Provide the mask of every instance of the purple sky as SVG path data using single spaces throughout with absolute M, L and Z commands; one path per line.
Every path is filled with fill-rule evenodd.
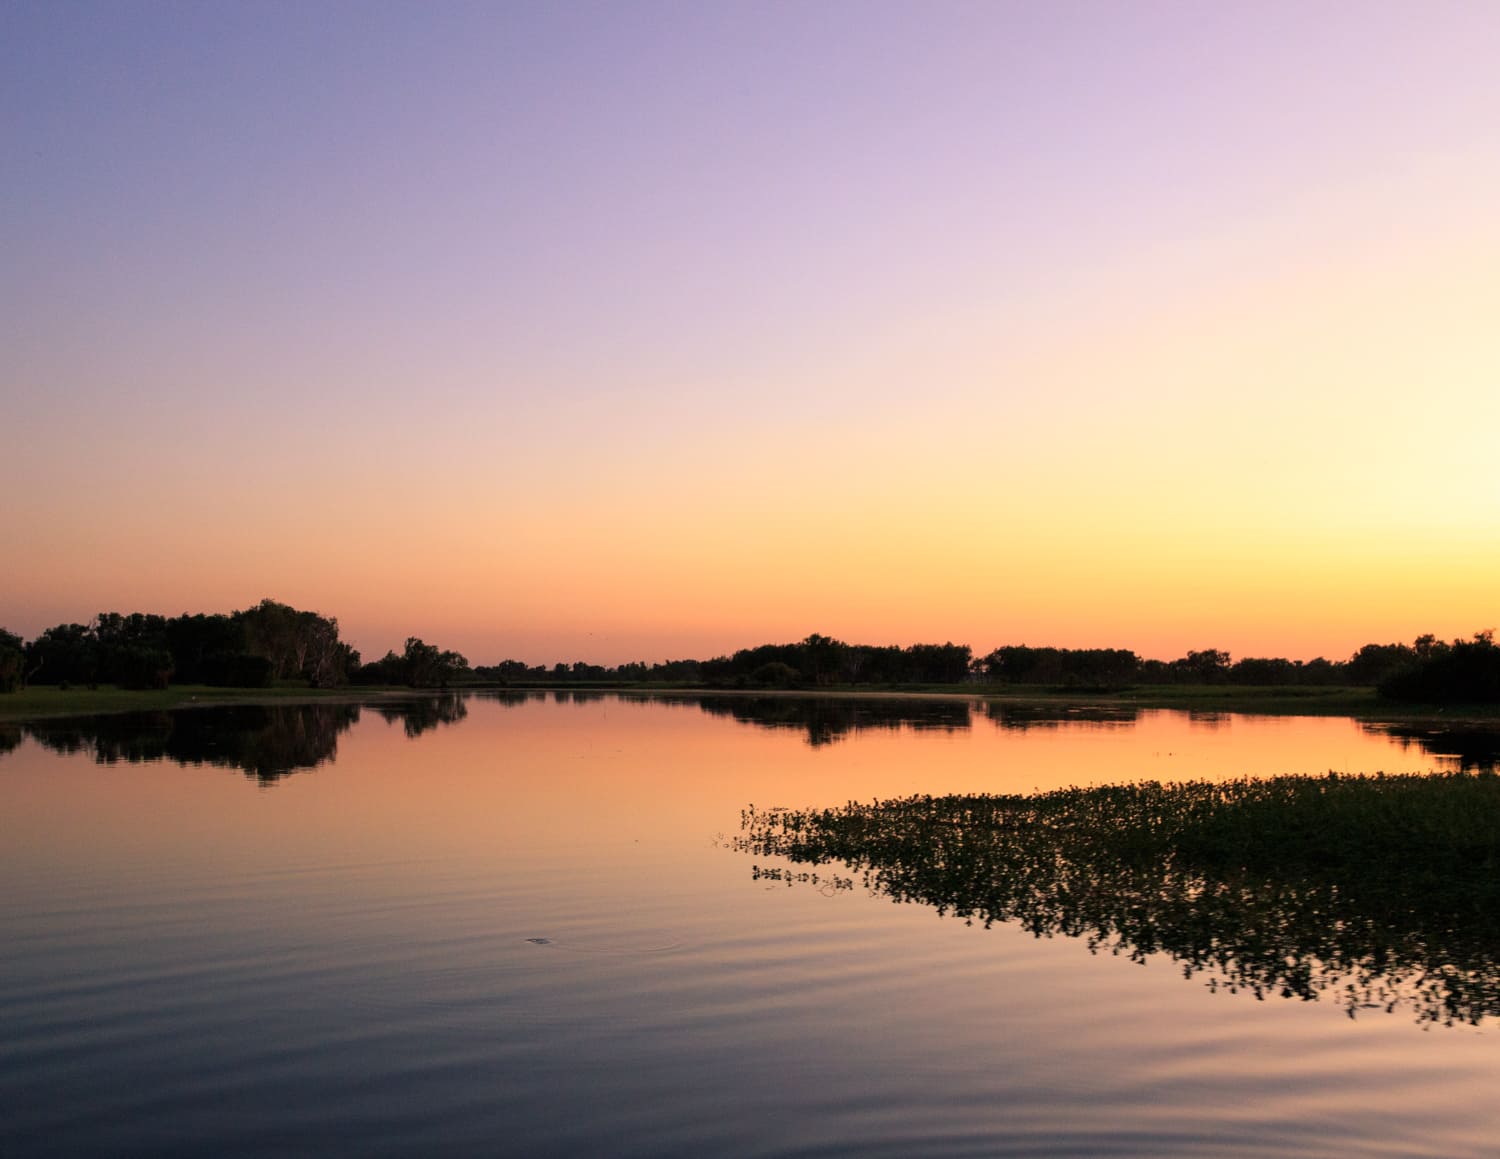
M 1322 496 L 1302 539 L 1355 527 L 1342 559 L 1380 540 L 1369 510 L 1390 510 L 1397 538 L 1444 527 L 1500 540 L 1500 505 L 1473 473 L 1437 480 L 1454 453 L 1426 452 L 1420 488 L 1365 470 L 1341 416 L 1382 456 L 1416 433 L 1456 432 L 1458 459 L 1483 454 L 1496 360 L 1481 314 L 1496 288 L 1480 258 L 1497 242 L 1500 7 L 1493 4 L 34 4 L 0 8 L 0 129 L 5 175 L 0 233 L 0 400 L 23 504 L 0 520 L 13 555 L 0 596 L 0 624 L 24 633 L 125 603 L 166 611 L 242 605 L 269 594 L 339 613 L 372 652 L 416 630 L 476 652 L 578 650 L 609 633 L 622 659 L 658 640 L 699 652 L 746 643 L 745 633 L 934 633 L 990 646 L 1011 635 L 1065 637 L 1087 590 L 1044 599 L 1088 539 L 1120 526 L 1088 527 L 1086 491 L 1133 498 L 1143 557 L 1219 508 L 1260 529 L 1302 524 L 1310 491 Z M 1285 651 L 1359 644 L 1359 632 L 1480 628 L 1482 586 L 1358 590 L 1367 617 L 1313 632 L 1320 593 L 1296 615 L 1298 577 L 1267 575 L 1268 605 L 1235 639 Z M 816 522 L 848 528 L 876 572 L 915 540 L 930 568 L 890 588 L 828 569 L 759 598 L 715 512 L 779 558 L 807 550 Z M 1106 643 L 1170 648 L 1210 626 L 1163 612 L 1183 600 L 1142 572 Z M 639 593 L 582 618 L 547 604 L 563 578 L 635 567 L 620 583 Z M 363 585 L 391 552 L 448 559 L 453 584 L 393 580 L 388 598 Z M 1020 541 L 1036 567 L 1015 575 L 975 539 L 1014 534 L 1005 501 L 1050 505 Z M 1206 466 L 1197 447 L 1226 437 L 1206 465 L 1238 474 L 1201 507 L 1168 484 Z M 726 591 L 727 607 L 688 611 L 667 576 Z M 943 573 L 971 577 L 948 615 L 911 616 L 914 602 L 940 610 Z M 1255 495 L 1246 475 L 1278 476 L 1291 463 L 1299 484 Z M 958 494 L 968 506 L 941 535 L 928 518 Z M 1269 536 L 1258 555 L 1284 559 L 1302 540 Z M 1218 555 L 1191 582 L 1221 584 L 1227 563 Z M 806 506 L 808 526 L 787 531 L 780 514 Z M 1259 410 L 1235 402 L 1264 387 L 1273 398 Z M 1055 472 L 1077 495 L 1032 486 Z M 214 563 L 187 568 L 194 542 Z

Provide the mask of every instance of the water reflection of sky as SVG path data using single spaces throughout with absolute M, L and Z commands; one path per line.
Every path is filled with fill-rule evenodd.
M 1055 783 L 1095 783 L 1106 780 L 1337 771 L 1405 771 L 1422 767 L 1493 771 L 1500 762 L 1500 728 L 1430 724 L 1357 723 L 1344 718 L 1248 716 L 1221 712 L 1148 710 L 1117 706 L 1065 706 L 957 699 L 882 697 L 855 698 L 728 694 L 645 697 L 587 690 L 489 691 L 467 695 L 450 693 L 383 700 L 366 705 L 330 703 L 222 707 L 49 720 L 0 726 L 0 757 L 29 737 L 56 753 L 85 752 L 101 763 L 165 760 L 240 769 L 264 784 L 335 758 L 340 737 L 367 711 L 402 729 L 409 739 L 464 719 L 471 699 L 511 709 L 548 704 L 575 706 L 643 703 L 694 710 L 740 724 L 795 735 L 817 750 L 872 731 L 968 735 L 992 725 L 1007 736 L 998 751 L 1022 756 L 1038 769 L 1072 765 L 1073 779 Z M 1091 763 L 1100 750 L 1095 733 L 1108 733 L 1108 766 Z M 1028 734 L 1049 735 L 1049 740 L 1027 744 Z
M 99 738 L 50 744 L 29 726 L 0 761 L 0 989 L 8 1024 L 0 1061 L 0 1153 L 11 1156 L 311 1152 L 330 1142 L 364 1154 L 452 1153 L 716 1155 L 1171 1154 L 1484 1154 L 1500 1127 L 1489 1093 L 1500 1080 L 1500 1059 L 1488 1037 L 1460 1030 L 1424 1035 L 1403 1018 L 1347 1022 L 1330 1003 L 1264 1002 L 1215 995 L 1156 958 L 1138 968 L 1065 938 L 1037 939 L 1010 925 L 982 931 L 859 889 L 798 889 L 751 875 L 747 859 L 726 851 L 746 806 L 818 806 L 920 793 L 1027 792 L 1077 783 L 1432 766 L 1432 758 L 1344 720 L 1234 717 L 1210 730 L 1168 712 L 1078 723 L 992 719 L 979 707 L 910 710 L 936 728 L 903 719 L 901 706 L 836 715 L 758 723 L 754 710 L 576 695 L 467 699 L 466 713 L 419 728 L 364 707 L 314 768 L 262 791 L 229 756 L 267 751 L 264 736 L 190 756 L 171 741 Z M 271 736 L 324 736 L 310 722 L 265 721 Z

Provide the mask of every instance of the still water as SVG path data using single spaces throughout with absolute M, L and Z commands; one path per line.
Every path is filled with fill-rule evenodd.
M 1037 937 L 1005 922 L 987 928 L 872 890 L 845 867 L 795 865 L 749 850 L 739 835 L 747 809 L 823 807 L 917 793 L 1025 793 L 1068 786 L 1303 773 L 1495 768 L 1496 736 L 1382 728 L 1340 719 L 1113 712 L 1050 714 L 943 701 L 519 694 L 348 706 L 252 708 L 0 727 L 0 1156 L 178 1155 L 872 1156 L 957 1155 L 1493 1155 L 1500 1151 L 1500 1050 L 1495 1023 L 1436 1025 L 1407 1008 L 1231 991 L 1164 954 L 1116 954 L 1072 936 Z

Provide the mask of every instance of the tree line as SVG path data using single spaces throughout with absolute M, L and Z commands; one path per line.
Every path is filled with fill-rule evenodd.
M 609 667 L 581 662 L 532 666 L 514 659 L 473 670 L 479 678 L 499 683 L 665 683 L 724 688 L 798 688 L 974 684 L 1047 688 L 1084 692 L 1107 692 L 1140 685 L 1375 686 L 1387 697 L 1404 701 L 1500 703 L 1500 651 L 1488 630 L 1450 644 L 1425 634 L 1412 643 L 1366 644 L 1345 660 L 1249 657 L 1236 660 L 1220 649 L 1193 650 L 1174 660 L 1150 659 L 1126 649 L 1075 649 L 1007 644 L 977 658 L 969 646 L 950 643 L 878 646 L 852 644 L 817 634 L 791 644 L 766 644 L 707 660 L 684 659 L 649 665 L 641 661 Z
M 262 689 L 280 682 L 301 682 L 312 688 L 334 688 L 353 682 L 437 687 L 468 671 L 467 661 L 455 652 L 441 650 L 414 637 L 407 640 L 404 652 L 362 665 L 360 653 L 341 639 L 336 619 L 267 599 L 253 607 L 229 613 L 179 615 L 100 613 L 86 624 L 66 623 L 51 627 L 29 642 L 0 628 L 0 692 L 34 684 L 93 687 L 104 683 L 132 689 L 161 689 L 175 683 Z
M 464 656 L 410 636 L 402 650 L 363 664 L 359 652 L 340 639 L 337 619 L 266 599 L 253 607 L 226 614 L 161 615 L 100 613 L 87 624 L 57 624 L 29 642 L 0 628 L 0 692 L 35 684 L 164 688 L 173 683 L 256 688 L 296 680 L 318 689 L 351 684 L 444 687 L 456 683 L 666 684 L 740 688 L 800 688 L 977 684 L 1107 692 L 1137 685 L 1375 686 L 1392 699 L 1437 702 L 1500 703 L 1500 652 L 1490 631 L 1449 643 L 1425 634 L 1410 644 L 1366 644 L 1345 660 L 1249 657 L 1235 660 L 1223 649 L 1194 650 L 1175 660 L 1147 659 L 1128 649 L 1003 646 L 976 657 L 969 645 L 921 643 L 906 646 L 853 644 L 815 633 L 796 643 L 758 645 L 724 656 L 603 666 L 582 661 L 533 666 L 513 658 L 472 669 Z

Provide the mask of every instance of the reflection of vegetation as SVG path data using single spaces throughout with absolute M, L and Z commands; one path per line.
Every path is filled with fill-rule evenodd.
M 1075 706 L 988 701 L 983 704 L 984 716 L 1002 729 L 1020 731 L 1032 729 L 1057 729 L 1066 725 L 1104 728 L 1135 725 L 1139 718 L 1139 709 L 1132 706 Z
M 241 705 L 230 708 L 202 708 L 176 712 L 124 712 L 118 715 L 37 721 L 22 728 L 39 743 L 57 753 L 91 753 L 101 765 L 171 760 L 184 765 L 209 765 L 242 771 L 267 785 L 292 772 L 314 768 L 333 758 L 340 734 L 360 718 L 359 705 L 322 705 Z
M 1500 776 L 1451 773 L 1425 776 L 1296 778 L 1072 789 L 1030 796 L 918 797 L 809 812 L 747 810 L 738 849 L 818 865 L 838 861 L 863 874 L 864 884 L 901 902 L 919 902 L 970 922 L 1013 921 L 1040 937 L 1063 933 L 1138 960 L 1163 953 L 1231 990 L 1312 1000 L 1326 994 L 1348 1009 L 1412 1007 L 1420 1021 L 1454 1024 L 1500 1015 Z
M 242 706 L 38 721 L 21 727 L 43 746 L 61 753 L 89 752 L 99 764 L 134 763 L 164 760 L 239 769 L 267 785 L 294 771 L 314 768 L 334 756 L 338 736 L 359 719 L 359 705 L 319 703 L 298 705 Z
M 548 693 L 538 690 L 482 689 L 474 689 L 465 694 L 474 699 L 495 701 L 505 707 L 517 707 L 530 702 L 545 702 Z
M 816 747 L 832 743 L 853 732 L 871 729 L 902 729 L 956 731 L 971 728 L 971 706 L 969 701 L 880 699 L 841 699 L 820 697 L 758 696 L 709 696 L 682 698 L 672 697 L 660 698 L 672 702 L 694 704 L 709 714 L 731 716 L 737 721 L 772 729 L 789 729 L 807 732 L 808 743 Z
M 401 722 L 408 737 L 414 738 L 441 725 L 453 724 L 465 718 L 468 712 L 462 696 L 453 692 L 445 695 L 382 703 L 374 706 L 377 713 L 388 723 Z
M 1105 727 L 1134 724 L 1140 713 L 1134 706 L 1095 706 L 889 697 L 855 698 L 762 695 L 657 696 L 656 701 L 693 705 L 712 715 L 728 716 L 740 722 L 770 729 L 786 729 L 806 732 L 808 743 L 817 748 L 863 730 L 969 731 L 976 711 L 1004 730 L 1050 729 L 1077 725 Z
M 557 690 L 552 693 L 554 702 L 558 704 L 577 704 L 581 705 L 600 702 L 606 698 L 607 693 L 601 691 L 579 690 Z
M 226 706 L 39 720 L 0 728 L 0 754 L 15 746 L 26 735 L 58 754 L 87 753 L 101 764 L 138 763 L 164 760 L 238 769 L 268 785 L 291 773 L 314 768 L 334 758 L 339 736 L 360 719 L 361 706 L 351 703 L 318 703 Z M 384 702 L 374 707 L 387 722 L 400 722 L 410 738 L 465 718 L 468 711 L 460 694 L 449 694 Z
M 1418 751 L 1439 757 L 1446 763 L 1463 771 L 1500 772 L 1500 730 L 1472 726 L 1417 725 L 1379 723 L 1362 725 L 1363 729 L 1369 734 L 1389 737 L 1399 742 L 1404 749 L 1415 747 Z

